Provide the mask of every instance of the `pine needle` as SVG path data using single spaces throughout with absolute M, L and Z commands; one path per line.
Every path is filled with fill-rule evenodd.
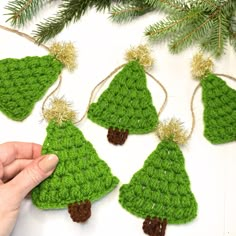
M 52 44 L 50 48 L 50 53 L 56 57 L 63 65 L 71 71 L 73 71 L 76 67 L 76 60 L 77 56 L 76 54 L 76 50 L 74 46 L 71 42 L 67 43 L 63 42 L 63 43 L 56 42 Z
M 71 104 L 61 98 L 53 98 L 49 107 L 43 111 L 43 115 L 46 121 L 49 122 L 53 120 L 59 124 L 60 124 L 65 121 L 72 121 L 74 124 L 76 121 L 76 112 L 71 108 Z
M 132 47 L 126 52 L 125 57 L 125 59 L 128 61 L 137 60 L 140 64 L 144 66 L 145 69 L 149 69 L 153 66 L 154 62 L 154 58 L 151 56 L 151 52 L 150 48 L 146 45 L 140 45 L 136 47 Z
M 141 1 L 137 1 L 137 2 L 128 3 L 124 4 L 117 4 L 113 6 L 110 12 L 110 19 L 115 22 L 120 23 L 128 22 L 136 18 L 154 10 L 154 9 Z
M 47 0 L 10 0 L 12 1 L 8 1 L 8 3 L 6 7 L 4 8 L 9 11 L 7 12 L 9 13 L 5 14 L 9 16 L 9 19 L 6 21 L 10 21 L 12 26 L 19 26 L 17 27 L 23 26 L 31 20 L 40 10 L 47 2 Z
M 162 140 L 169 139 L 167 140 L 172 140 L 177 143 L 177 144 L 182 145 L 186 144 L 188 137 L 187 131 L 183 128 L 183 124 L 178 120 L 174 118 L 173 118 L 169 121 L 160 122 L 157 129 L 156 133 L 158 137 Z
M 202 79 L 204 76 L 213 71 L 213 66 L 214 66 L 213 62 L 210 57 L 206 58 L 204 57 L 202 53 L 198 53 L 193 57 L 191 65 L 191 72 L 194 79 Z

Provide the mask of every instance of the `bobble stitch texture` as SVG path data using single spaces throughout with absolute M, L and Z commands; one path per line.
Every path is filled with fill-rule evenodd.
M 134 174 L 129 184 L 123 185 L 120 189 L 119 201 L 126 210 L 135 215 L 144 219 L 148 217 L 152 219 L 154 218 L 165 219 L 171 224 L 179 224 L 188 222 L 195 218 L 197 214 L 197 203 L 193 194 L 191 191 L 189 178 L 185 170 L 184 163 L 184 157 L 179 147 L 175 142 L 168 140 L 163 140 L 145 162 L 143 168 Z
M 99 158 L 95 150 L 90 142 L 86 141 L 81 131 L 69 121 L 63 122 L 60 126 L 52 120 L 47 127 L 47 136 L 43 145 L 42 154 L 55 153 L 59 158 L 59 162 L 53 174 L 39 185 L 32 191 L 32 200 L 35 205 L 40 208 L 45 209 L 67 208 L 68 205 L 78 202 L 90 201 L 94 201 L 102 197 L 114 189 L 119 182 L 117 178 L 112 175 L 110 169 L 106 163 Z
M 200 81 L 203 89 L 202 96 L 204 107 L 204 122 L 205 124 L 204 135 L 211 143 L 216 144 L 220 144 L 230 142 L 236 140 L 236 91 L 228 86 L 225 81 L 213 74 L 210 74 Z
M 126 130 L 130 134 L 141 134 L 148 133 L 154 130 L 158 123 L 158 115 L 152 103 L 152 97 L 146 85 L 146 78 L 144 68 L 136 61 L 131 61 L 114 77 L 107 90 L 105 90 L 96 103 L 91 104 L 88 113 L 88 118 L 94 122 L 108 129 L 111 128 L 117 128 L 120 130 Z
M 0 60 L 0 111 L 1 111 L 10 118 L 17 121 L 21 121 L 25 119 L 31 113 L 36 102 L 39 101 L 46 92 L 51 85 L 56 81 L 63 67 L 61 63 L 52 56 L 48 55 L 49 56 L 37 57 L 26 57 L 22 59 L 17 59 L 9 58 Z

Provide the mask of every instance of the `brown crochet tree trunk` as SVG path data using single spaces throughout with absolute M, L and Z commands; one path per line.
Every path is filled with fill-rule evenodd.
M 164 236 L 165 234 L 167 223 L 167 219 L 161 220 L 158 218 L 157 217 L 152 219 L 149 217 L 147 217 L 144 222 L 143 225 L 143 229 L 144 233 L 148 234 L 150 236 Z
M 87 221 L 87 219 L 89 219 L 91 215 L 91 202 L 89 200 L 85 200 L 87 201 L 82 202 L 79 204 L 76 202 L 68 205 L 68 211 L 73 221 L 78 223 Z
M 120 130 L 116 128 L 115 129 L 111 128 L 109 128 L 108 131 L 107 137 L 109 142 L 116 145 L 123 145 L 125 142 L 128 136 L 128 131 L 126 130 L 127 131 Z

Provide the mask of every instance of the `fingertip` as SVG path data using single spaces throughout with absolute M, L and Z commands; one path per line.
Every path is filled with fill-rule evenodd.
M 39 165 L 38 163 L 40 169 L 45 173 L 47 174 L 48 173 L 54 170 L 57 165 L 59 160 L 57 156 L 53 154 L 51 154 L 44 156 L 44 157 L 41 161 L 40 159 Z

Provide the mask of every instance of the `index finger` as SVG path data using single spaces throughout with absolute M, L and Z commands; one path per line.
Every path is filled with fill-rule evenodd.
M 5 166 L 17 159 L 34 159 L 40 156 L 41 154 L 41 149 L 42 149 L 41 145 L 35 143 L 17 142 L 5 142 L 7 143 L 0 144 L 0 162 Z

